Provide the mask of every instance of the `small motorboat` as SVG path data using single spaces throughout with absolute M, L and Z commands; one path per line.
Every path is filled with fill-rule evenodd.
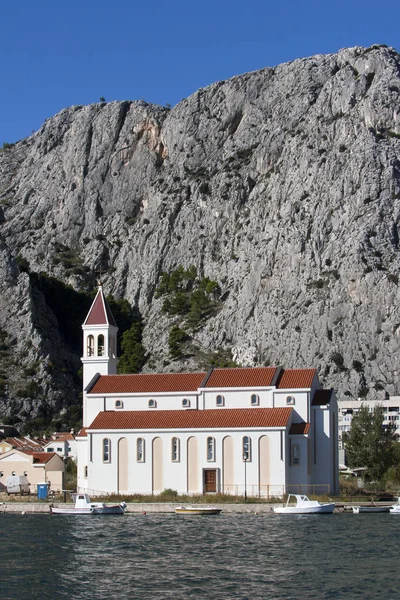
M 385 513 L 389 512 L 391 506 L 364 505 L 366 506 L 352 506 L 353 514 L 368 513 Z
M 289 494 L 285 505 L 281 507 L 274 507 L 274 512 L 280 514 L 324 514 L 333 513 L 335 507 L 335 503 L 322 503 L 313 500 L 309 500 L 307 496 L 303 495 Z
M 179 514 L 194 515 L 216 515 L 221 513 L 222 508 L 211 507 L 193 506 L 182 506 L 175 508 L 175 513 Z
M 72 498 L 74 502 L 74 506 L 62 507 L 50 506 L 50 510 L 51 514 L 72 515 L 107 515 L 124 514 L 126 507 L 126 503 L 122 502 L 111 506 L 101 502 L 92 502 L 87 494 L 71 494 Z
M 397 498 L 397 503 L 393 505 L 390 508 L 389 512 L 392 514 L 399 514 L 400 516 L 400 497 Z

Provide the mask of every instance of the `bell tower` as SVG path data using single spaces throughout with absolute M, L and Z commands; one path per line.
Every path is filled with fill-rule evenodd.
M 116 374 L 118 361 L 117 356 L 117 333 L 118 329 L 110 308 L 105 298 L 101 284 L 99 282 L 98 291 L 86 318 L 82 326 L 83 332 L 83 355 L 81 359 L 83 366 L 83 389 L 85 395 L 85 389 L 96 374 L 105 375 Z

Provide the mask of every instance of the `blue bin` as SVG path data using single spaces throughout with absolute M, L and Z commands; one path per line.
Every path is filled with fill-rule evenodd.
M 38 499 L 42 500 L 46 500 L 48 497 L 48 484 L 46 483 L 38 483 L 37 486 L 37 495 Z

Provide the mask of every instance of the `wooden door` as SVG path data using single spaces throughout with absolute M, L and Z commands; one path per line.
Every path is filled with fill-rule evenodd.
M 205 469 L 204 472 L 204 491 L 205 493 L 214 492 L 214 494 L 217 490 L 217 476 L 216 469 Z

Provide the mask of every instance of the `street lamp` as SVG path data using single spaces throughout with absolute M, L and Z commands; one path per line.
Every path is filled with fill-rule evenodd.
M 243 459 L 245 467 L 244 476 L 244 500 L 246 503 L 247 499 L 247 467 L 248 453 L 246 450 L 243 454 Z

